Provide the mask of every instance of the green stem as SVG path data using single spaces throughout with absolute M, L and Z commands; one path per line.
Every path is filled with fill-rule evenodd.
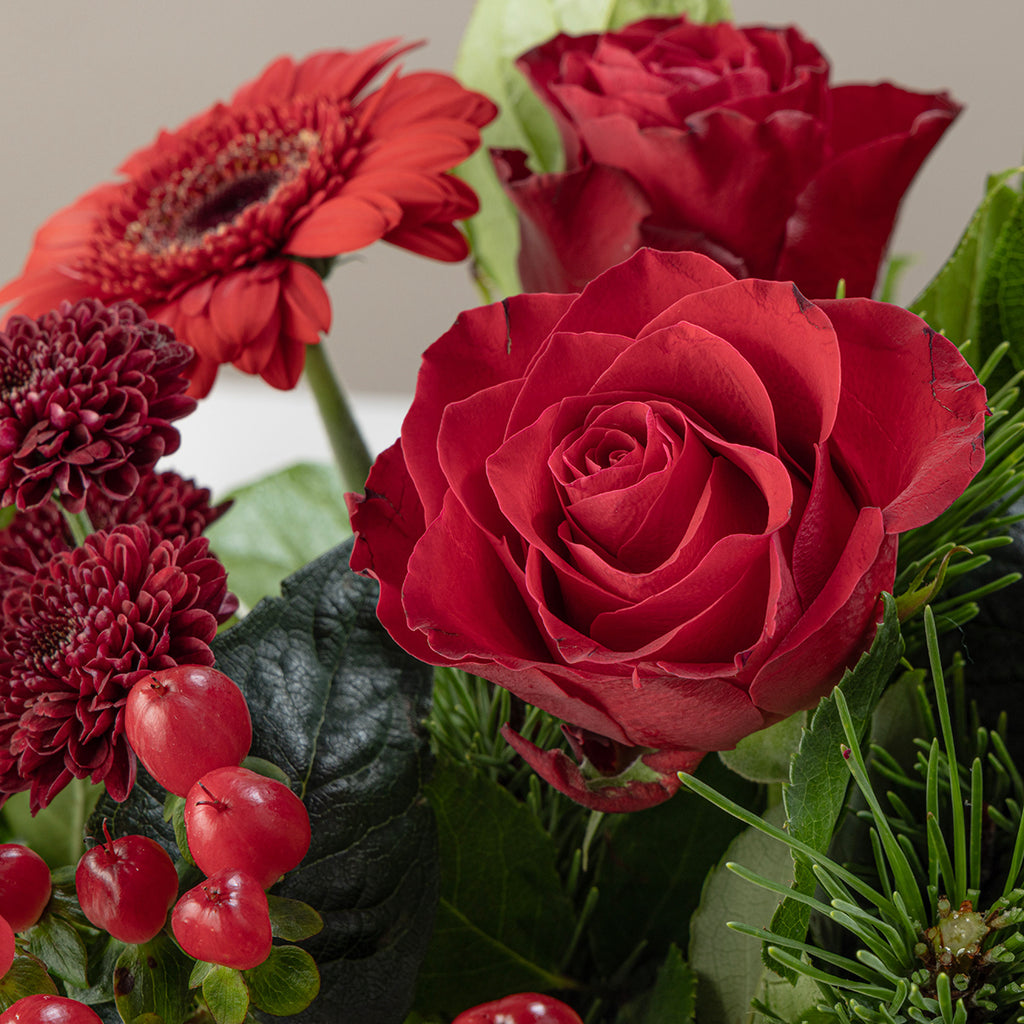
M 344 486 L 353 491 L 362 492 L 372 463 L 372 459 L 353 414 L 346 395 L 330 366 L 322 343 L 306 347 L 305 375 L 313 392 Z
M 84 509 L 78 513 L 72 513 L 65 509 L 57 497 L 55 492 L 52 498 L 60 512 L 72 536 L 73 546 L 80 547 L 89 535 L 95 532 L 88 514 Z
M 70 825 L 68 835 L 68 863 L 77 864 L 85 850 L 85 837 L 84 833 L 86 820 L 98 801 L 101 787 L 91 785 L 87 779 L 76 779 L 71 781 L 67 787 L 72 796 L 70 811 Z

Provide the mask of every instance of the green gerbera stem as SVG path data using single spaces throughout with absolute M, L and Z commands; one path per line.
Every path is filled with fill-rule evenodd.
M 347 397 L 339 381 L 333 373 L 322 344 L 308 346 L 306 353 L 305 374 L 314 395 L 343 483 L 350 490 L 361 493 L 372 463 L 372 458 L 354 417 Z

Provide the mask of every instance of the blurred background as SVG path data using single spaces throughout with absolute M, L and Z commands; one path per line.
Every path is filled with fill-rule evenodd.
M 115 169 L 132 151 L 231 93 L 282 52 L 299 58 L 319 48 L 355 49 L 389 36 L 427 42 L 403 61 L 407 68 L 450 70 L 474 0 L 291 0 L 178 0 L 172 6 L 110 0 L 86 5 L 74 0 L 6 0 L 0 108 L 4 192 L 0 200 L 0 281 L 18 274 L 39 224 L 86 190 L 115 176 Z M 928 160 L 905 201 L 890 251 L 914 257 L 898 297 L 909 302 L 946 258 L 982 194 L 987 173 L 1018 164 L 1024 150 L 1024 121 L 1019 112 L 1024 80 L 1019 41 L 1024 37 L 1024 4 L 1016 0 L 977 0 L 967 7 L 949 0 L 861 0 L 856 5 L 829 0 L 732 0 L 737 23 L 796 24 L 833 60 L 833 82 L 892 80 L 917 91 L 947 90 L 967 108 Z M 421 351 L 447 329 L 459 311 L 481 301 L 464 265 L 440 264 L 379 243 L 333 273 L 328 283 L 334 311 L 330 356 L 357 402 L 372 446 L 379 449 L 394 440 L 414 386 Z M 197 414 L 182 422 L 183 447 L 168 464 L 220 492 L 283 464 L 328 455 L 314 407 L 306 392 L 277 393 L 259 381 L 224 371 Z

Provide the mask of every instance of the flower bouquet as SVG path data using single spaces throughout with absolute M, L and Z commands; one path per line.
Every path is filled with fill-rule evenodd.
M 902 262 L 886 250 L 903 193 L 961 108 L 948 94 L 833 82 L 822 50 L 795 27 L 735 26 L 724 0 L 478 1 L 453 74 L 402 69 L 402 40 L 277 60 L 234 94 L 128 157 L 119 173 L 43 223 L 21 272 L 0 289 L 7 310 L 0 334 L 0 1023 L 210 1024 L 283 1019 L 328 1024 L 784 1024 L 1024 1021 L 1024 734 L 1013 707 L 1021 558 L 1024 200 L 1017 167 L 992 176 L 956 250 L 911 303 L 892 303 Z M 378 240 L 438 261 L 471 260 L 483 301 L 427 347 L 399 438 L 374 459 L 321 343 L 333 315 L 323 279 Z M 175 462 L 181 420 L 218 398 L 217 374 L 226 363 L 283 391 L 309 381 L 336 465 L 299 465 L 217 498 Z

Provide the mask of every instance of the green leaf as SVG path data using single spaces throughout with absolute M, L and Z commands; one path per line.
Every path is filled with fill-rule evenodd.
M 84 942 L 78 930 L 67 920 L 52 914 L 46 914 L 27 932 L 29 951 L 46 965 L 49 972 L 79 987 L 87 987 L 88 956 Z
M 755 782 L 769 784 L 785 782 L 789 780 L 791 761 L 798 746 L 807 717 L 806 712 L 800 712 L 768 728 L 752 734 L 741 740 L 733 750 L 720 752 L 719 757 L 728 768 L 742 777 Z
M 287 899 L 270 893 L 268 899 L 273 935 L 290 942 L 300 941 L 320 932 L 323 927 L 323 920 L 314 908 L 301 901 Z
M 573 931 L 573 917 L 556 872 L 556 847 L 527 808 L 491 779 L 460 765 L 442 763 L 426 791 L 438 822 L 441 857 L 441 900 L 433 936 L 419 977 L 415 1005 L 420 1012 L 453 1016 L 466 1008 L 514 991 L 543 991 L 572 984 L 558 973 L 558 961 Z
M 428 711 L 432 671 L 402 652 L 389 638 L 376 619 L 377 585 L 347 569 L 350 542 L 324 555 L 284 582 L 282 598 L 267 600 L 213 643 L 218 664 L 244 691 L 254 723 L 253 754 L 281 766 L 305 802 L 311 820 L 312 842 L 307 858 L 275 887 L 275 894 L 308 903 L 322 914 L 325 928 L 303 944 L 318 963 L 322 979 L 322 995 L 300 1016 L 303 1024 L 392 1024 L 407 1012 L 420 960 L 428 942 L 437 900 L 436 832 L 431 811 L 420 792 L 430 759 L 422 723 Z M 125 804 L 100 803 L 119 831 L 147 831 L 173 850 L 173 829 L 162 819 L 163 791 L 141 772 L 139 783 Z
M 98 932 L 87 942 L 89 987 L 85 988 L 78 987 L 65 982 L 66 995 L 90 1006 L 105 1003 L 111 1004 L 114 999 L 114 973 L 119 958 L 125 947 L 124 943 L 102 932 Z
M 689 919 L 697 905 L 706 876 L 743 825 L 695 794 L 683 791 L 659 806 L 621 817 L 603 840 L 608 850 L 595 880 L 600 895 L 587 931 L 591 948 L 599 966 L 607 973 L 616 971 L 642 941 L 659 960 L 673 943 L 683 949 L 688 941 Z M 725 769 L 715 757 L 706 757 L 697 774 L 720 791 L 748 807 L 757 798 L 757 787 Z
M 206 533 L 212 549 L 228 570 L 230 587 L 246 608 L 254 608 L 261 598 L 277 594 L 282 580 L 325 551 L 334 547 L 351 533 L 344 498 L 344 489 L 333 466 L 299 463 L 228 494 L 234 503 L 228 513 L 209 527 Z
M 725 863 L 733 861 L 752 868 L 760 875 L 786 885 L 793 877 L 793 862 L 788 846 L 752 827 L 741 832 L 730 845 L 722 861 L 709 877 L 698 907 L 691 920 L 688 960 L 690 965 L 698 974 L 697 1019 L 701 1024 L 732 1024 L 748 1020 L 750 1003 L 762 987 L 763 968 L 758 941 L 726 927 L 728 922 L 737 921 L 763 927 L 779 903 L 775 893 L 751 884 L 727 869 Z M 765 814 L 765 819 L 777 825 L 783 816 L 779 805 Z
M 458 175 L 474 188 L 480 200 L 480 213 L 466 223 L 478 276 L 486 294 L 493 299 L 521 292 L 516 260 L 519 246 L 518 219 L 497 178 L 487 152 L 488 148 L 522 149 L 528 156 L 532 169 L 538 172 L 561 171 L 564 161 L 559 136 L 552 117 L 515 66 L 517 56 L 562 32 L 576 35 L 607 31 L 647 16 L 688 13 L 697 21 L 719 20 L 729 16 L 729 0 L 515 0 L 478 0 L 461 41 L 454 74 L 468 87 L 488 95 L 499 106 L 499 117 L 483 130 L 483 150 L 457 169 Z
M 86 780 L 73 779 L 47 806 L 34 815 L 30 812 L 28 791 L 11 795 L 3 806 L 2 814 L 11 832 L 11 841 L 21 842 L 29 846 L 43 858 L 52 869 L 77 862 L 83 852 L 82 827 L 104 790 L 104 785 L 92 785 Z
M 693 1024 L 695 1019 L 698 974 L 684 961 L 680 949 L 672 945 L 664 962 L 659 969 L 655 983 L 648 1000 L 642 1024 Z
M 827 695 L 819 704 L 793 758 L 789 783 L 784 790 L 784 802 L 790 835 L 821 852 L 827 850 L 852 780 L 840 747 L 846 741 L 834 698 Z M 845 673 L 839 685 L 850 709 L 859 738 L 863 736 L 872 714 L 903 653 L 903 642 L 900 632 L 895 600 L 889 594 L 883 594 L 885 614 L 870 650 L 862 655 L 856 666 Z M 802 940 L 806 934 L 810 913 L 808 905 L 787 898 L 782 904 L 771 921 L 771 930 L 780 936 Z M 811 895 L 818 883 L 806 858 L 794 854 L 795 868 L 793 889 Z M 779 966 L 773 961 L 765 961 L 775 969 Z
M 989 178 L 985 196 L 972 217 L 952 256 L 909 308 L 925 318 L 932 327 L 959 345 L 971 341 L 964 354 L 977 370 L 1002 338 L 982 337 L 981 327 L 983 290 L 992 273 L 992 261 L 1007 223 L 1021 204 L 1022 198 L 1019 190 L 1008 182 L 1020 172 L 1018 167 Z
M 114 969 L 114 994 L 115 1004 L 122 1020 L 131 1021 L 145 1013 L 154 1013 L 167 1024 L 180 1024 L 190 1015 L 193 1003 L 188 990 L 188 980 L 193 961 L 181 952 L 167 933 L 162 933 L 146 944 L 125 946 Z
M 710 23 L 732 19 L 732 12 L 729 0 L 615 0 L 609 20 L 609 28 L 617 29 L 629 23 L 649 17 L 662 17 L 686 14 L 692 21 Z M 581 6 L 585 4 L 585 0 L 576 0 Z
M 297 946 L 274 946 L 266 961 L 257 967 L 244 972 L 253 1004 L 266 1012 L 278 1017 L 302 1013 L 317 996 L 320 986 L 320 978 L 315 962 L 309 954 Z
M 211 971 L 207 973 L 202 983 L 202 991 L 208 1007 L 217 1024 L 243 1024 L 248 1011 L 250 996 L 248 987 L 240 971 L 220 965 L 214 965 Z
M 39 993 L 58 994 L 57 986 L 47 973 L 44 964 L 33 956 L 17 955 L 10 969 L 0 980 L 0 1011 L 5 1010 L 18 1000 L 26 996 Z

